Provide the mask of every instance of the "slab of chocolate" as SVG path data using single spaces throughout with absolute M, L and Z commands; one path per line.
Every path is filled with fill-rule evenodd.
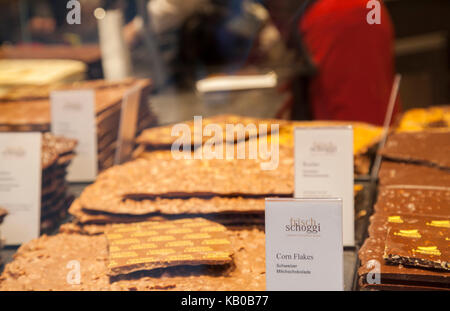
M 412 230 L 418 227 L 427 228 L 450 228 L 450 216 L 446 215 L 445 217 L 437 216 L 425 216 L 401 214 L 391 213 L 393 214 L 385 213 L 375 213 L 370 219 L 370 225 L 368 230 L 370 237 L 380 237 L 385 238 L 390 227 L 396 230 Z
M 52 236 L 43 236 L 24 245 L 19 249 L 13 261 L 6 265 L 5 269 L 0 277 L 0 291 L 25 290 L 167 290 L 177 290 L 181 291 L 190 290 L 265 290 L 265 268 L 264 249 L 265 241 L 264 232 L 254 227 L 247 227 L 234 230 L 227 229 L 226 233 L 233 251 L 233 266 L 225 270 L 220 267 L 209 266 L 164 268 L 144 273 L 135 273 L 129 276 L 110 279 L 107 274 L 107 265 L 108 259 L 107 242 L 104 235 L 91 236 L 74 234 L 59 234 Z M 68 265 L 73 259 L 80 264 L 81 280 L 80 285 L 67 283 Z
M 419 163 L 431 165 L 449 169 L 450 167 L 450 131 L 446 132 L 425 132 L 415 132 L 409 133 L 403 132 L 395 133 L 389 136 L 384 148 L 381 150 L 381 154 L 388 159 L 405 161 L 415 163 Z
M 91 211 L 81 205 L 79 200 L 75 201 L 70 208 L 70 212 L 80 223 L 106 223 L 119 222 L 144 221 L 156 216 L 162 216 L 167 217 L 179 215 L 185 217 L 192 215 L 199 215 L 225 219 L 227 215 L 232 215 L 238 224 L 243 222 L 250 223 L 254 220 L 260 223 L 259 218 L 263 218 L 265 204 L 264 199 L 232 198 L 214 197 L 210 199 L 193 198 L 181 199 L 163 199 L 136 201 L 128 200 L 119 205 L 115 206 L 115 213 L 100 212 Z M 135 214 L 126 214 L 131 209 L 135 210 Z M 257 218 L 251 216 L 253 215 L 262 216 Z M 143 214 L 137 214 L 140 210 Z M 124 214 L 119 212 L 123 210 Z
M 365 241 L 358 254 L 361 261 L 361 265 L 358 271 L 360 279 L 360 284 L 364 287 L 370 285 L 368 281 L 368 276 L 372 273 L 379 273 L 381 284 L 392 284 L 416 286 L 425 286 L 439 289 L 442 288 L 450 288 L 450 274 L 443 271 L 436 271 L 425 269 L 421 269 L 413 267 L 407 267 L 396 265 L 385 264 L 383 256 L 385 247 L 385 236 L 376 238 L 371 236 Z M 377 266 L 372 265 L 375 262 Z
M 147 222 L 114 225 L 105 232 L 108 241 L 109 257 L 108 269 L 111 276 L 126 274 L 137 271 L 151 270 L 173 266 L 222 265 L 231 264 L 233 252 L 226 234 L 226 227 L 202 218 L 193 218 L 169 221 Z
M 292 162 L 281 159 L 277 170 L 262 171 L 259 162 L 255 160 L 236 160 L 232 161 L 212 160 L 164 160 L 156 159 L 151 161 L 140 159 L 110 169 L 99 175 L 96 182 L 85 189 L 80 198 L 83 208 L 87 210 L 123 214 L 147 214 L 158 210 L 138 209 L 130 204 L 123 204 L 124 199 L 129 199 L 134 201 L 145 200 L 153 200 L 159 197 L 166 199 L 176 199 L 194 197 L 210 198 L 216 196 L 259 198 L 270 196 L 292 196 L 294 182 L 292 166 Z
M 384 254 L 383 257 L 387 263 L 410 266 L 435 269 L 439 270 L 450 271 L 450 221 L 441 224 L 446 227 L 418 226 L 414 229 L 400 229 L 390 228 L 387 235 Z
M 211 124 L 217 124 L 223 129 L 222 136 L 223 140 L 219 142 L 224 142 L 228 140 L 231 142 L 235 141 L 236 137 L 231 138 L 226 136 L 226 124 L 241 124 L 245 127 L 249 125 L 254 125 L 254 127 L 248 127 L 248 129 L 238 133 L 243 141 L 251 137 L 255 137 L 259 135 L 259 124 L 268 124 L 267 130 L 270 131 L 270 124 L 283 124 L 287 122 L 283 120 L 267 119 L 266 120 L 240 116 L 236 115 L 220 115 L 209 118 L 203 118 L 202 123 L 202 133 L 205 129 L 205 127 Z M 170 126 L 157 127 L 145 130 L 136 140 L 139 144 L 163 147 L 170 149 L 172 144 L 179 138 L 176 136 L 172 136 L 172 129 L 174 125 L 168 125 Z M 201 145 L 213 137 L 211 136 L 204 135 L 194 138 L 194 122 L 192 121 L 182 122 L 189 127 L 192 134 L 190 138 L 186 140 L 187 144 L 195 145 L 198 141 Z
M 448 170 L 444 170 L 432 167 L 418 165 L 414 164 L 383 161 L 379 173 L 379 183 L 381 186 L 390 185 L 404 185 L 430 187 L 450 187 L 450 173 Z
M 450 216 L 450 188 L 448 188 L 414 187 L 398 186 L 400 187 L 380 187 L 378 197 L 374 208 L 377 213 L 404 214 L 438 216 Z
M 450 288 L 434 287 L 417 285 L 397 284 L 396 283 L 390 284 L 389 283 L 375 284 L 360 283 L 359 285 L 364 289 L 366 290 L 387 291 L 450 291 Z

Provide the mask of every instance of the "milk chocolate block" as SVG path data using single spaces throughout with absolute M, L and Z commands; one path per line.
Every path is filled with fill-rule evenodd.
M 357 270 L 360 277 L 360 283 L 362 287 L 370 286 L 370 274 L 376 273 L 380 278 L 381 284 L 391 284 L 427 287 L 439 289 L 443 288 L 446 289 L 450 288 L 450 274 L 446 272 L 426 269 L 421 269 L 414 267 L 406 267 L 398 265 L 392 265 L 385 263 L 383 256 L 385 247 L 385 236 L 382 238 L 375 238 L 371 236 L 364 243 L 359 252 L 359 257 L 361 261 L 361 267 Z
M 390 228 L 387 236 L 384 253 L 383 257 L 387 263 L 409 266 L 435 269 L 439 270 L 450 271 L 450 221 L 436 223 L 442 227 L 432 226 L 418 226 L 414 229 L 400 229 Z
M 391 187 L 387 186 L 380 188 L 376 204 L 374 208 L 377 213 L 402 214 L 438 216 L 450 216 L 450 188 L 440 188 L 414 187 Z
M 108 240 L 109 258 L 108 269 L 111 276 L 130 273 L 136 271 L 186 265 L 192 266 L 199 265 L 222 265 L 232 263 L 232 249 L 225 233 L 226 227 L 202 218 L 193 218 L 170 221 L 148 222 L 114 225 L 105 234 Z
M 371 237 L 381 239 L 385 238 L 389 229 L 396 230 L 413 230 L 418 228 L 418 227 L 430 229 L 437 228 L 450 228 L 450 216 L 448 215 L 439 217 L 437 216 L 425 216 L 390 213 L 375 213 L 370 219 L 370 225 L 368 230 Z
M 387 161 L 383 161 L 379 173 L 379 183 L 381 186 L 390 185 L 410 185 L 428 187 L 450 187 L 450 171 L 433 167 L 423 166 L 407 163 L 400 163 Z
M 409 133 L 401 132 L 390 135 L 386 143 L 385 147 L 381 150 L 381 154 L 386 158 L 414 163 L 430 165 L 450 169 L 450 131 L 442 132 L 424 132 L 415 132 Z

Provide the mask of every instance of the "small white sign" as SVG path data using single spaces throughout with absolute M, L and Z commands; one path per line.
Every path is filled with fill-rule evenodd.
M 272 199 L 266 199 L 265 220 L 266 246 L 266 289 L 270 291 L 342 291 L 344 287 L 343 274 L 342 214 L 342 199 Z
M 343 202 L 343 245 L 351 247 L 355 245 L 354 220 L 354 196 L 353 192 L 354 182 L 353 153 L 353 130 L 351 126 L 335 127 L 299 128 L 295 128 L 295 190 L 294 194 L 295 198 L 342 198 Z
M 115 165 L 121 164 L 127 161 L 131 156 L 134 147 L 136 130 L 137 126 L 139 105 L 140 101 L 140 97 L 142 88 L 138 84 L 124 94 L 124 96 L 121 107 L 121 113 L 117 146 L 115 156 Z
M 53 134 L 59 135 L 78 140 L 78 144 L 76 150 L 76 156 L 68 168 L 68 173 L 67 180 L 71 182 L 87 182 L 94 181 L 97 175 L 98 168 L 97 157 L 97 135 L 95 105 L 95 92 L 92 90 L 69 90 L 65 91 L 53 91 L 50 96 L 51 102 L 51 130 Z
M 0 205 L 8 210 L 9 214 L 2 225 L 2 231 L 7 245 L 19 245 L 39 236 L 40 232 L 41 187 L 41 148 L 42 138 L 41 133 L 0 133 Z

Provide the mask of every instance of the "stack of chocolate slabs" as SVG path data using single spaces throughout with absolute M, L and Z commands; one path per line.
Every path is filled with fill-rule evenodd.
M 68 194 L 68 186 L 66 180 L 67 169 L 75 155 L 75 150 L 77 143 L 75 140 L 54 136 L 48 133 L 44 133 L 42 141 L 42 156 L 41 154 L 42 176 L 41 203 L 41 233 L 47 233 L 53 230 L 67 215 L 67 210 L 73 200 L 73 196 Z
M 103 232 L 102 225 L 151 220 L 156 217 L 168 219 L 204 217 L 221 223 L 235 225 L 264 223 L 264 198 L 269 197 L 287 197 L 293 194 L 293 179 L 292 159 L 281 159 L 276 170 L 261 170 L 259 160 L 175 160 L 171 156 L 166 158 L 159 157 L 137 160 L 111 168 L 99 175 L 95 183 L 87 187 L 78 199 L 72 205 L 69 211 L 75 218 L 75 222 L 82 228 Z
M 0 131 L 37 131 L 46 132 L 50 131 L 50 125 L 51 121 L 49 96 L 51 91 L 59 90 L 91 89 L 95 90 L 95 108 L 97 125 L 98 163 L 99 172 L 113 165 L 118 135 L 121 112 L 121 103 L 126 92 L 135 87 L 139 87 L 141 92 L 136 133 L 138 136 L 144 129 L 156 124 L 157 120 L 148 105 L 148 96 L 151 88 L 151 84 L 149 80 L 128 79 L 120 82 L 109 82 L 101 80 L 95 81 L 78 82 L 65 85 L 61 85 L 49 87 L 34 94 L 26 93 L 26 98 L 17 98 L 12 101 L 0 101 Z
M 396 132 L 389 137 L 385 147 L 381 152 L 384 158 L 379 175 L 379 194 L 369 229 L 369 237 L 359 251 L 361 266 L 359 270 L 360 284 L 363 288 L 395 290 L 450 290 L 450 164 L 449 160 L 450 148 L 450 131 Z

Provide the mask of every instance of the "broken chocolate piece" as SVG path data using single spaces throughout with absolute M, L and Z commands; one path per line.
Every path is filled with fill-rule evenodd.
M 377 202 L 374 208 L 376 213 L 403 214 L 430 216 L 441 216 L 445 217 L 450 215 L 450 188 L 429 188 L 398 186 L 400 187 L 391 187 L 387 186 L 379 188 L 379 192 Z
M 450 169 L 450 131 L 447 132 L 428 132 L 396 133 L 390 135 L 381 153 L 385 158 L 413 163 L 430 165 Z
M 418 226 L 413 229 L 397 229 L 393 227 L 389 229 L 387 236 L 384 253 L 383 257 L 387 263 L 426 268 L 430 268 L 439 270 L 450 271 L 450 220 L 442 221 L 434 220 L 426 226 Z
M 382 186 L 403 185 L 414 186 L 420 186 L 424 188 L 431 187 L 450 187 L 450 171 L 432 167 L 423 166 L 407 163 L 400 163 L 388 161 L 383 161 L 379 173 L 379 184 Z

